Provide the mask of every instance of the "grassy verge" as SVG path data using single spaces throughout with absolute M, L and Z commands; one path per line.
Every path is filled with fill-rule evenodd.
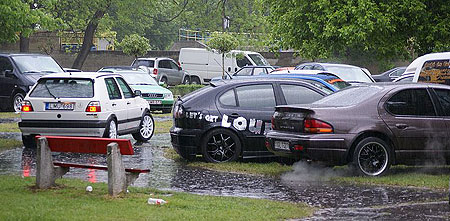
M 203 168 L 218 171 L 227 172 L 248 174 L 270 176 L 279 176 L 284 173 L 292 170 L 292 166 L 285 165 L 275 162 L 266 162 L 262 163 L 252 162 L 230 162 L 215 164 L 217 163 L 208 163 L 201 161 L 201 157 L 196 161 L 186 161 L 177 154 L 173 148 L 166 148 L 164 157 L 177 161 L 185 163 L 188 166 Z
M 20 130 L 18 126 L 18 123 L 17 122 L 13 122 L 11 123 L 1 123 L 0 126 L 0 132 L 20 132 Z
M 172 87 L 170 87 L 169 90 L 171 90 L 174 96 L 174 97 L 179 96 L 183 96 L 191 92 L 201 88 L 205 86 L 203 85 L 185 85 L 181 84 L 183 85 L 179 85 Z
M 243 220 L 283 220 L 310 216 L 314 209 L 304 204 L 298 204 L 257 199 L 230 197 L 207 196 L 182 193 L 171 193 L 152 190 L 145 188 L 130 188 L 130 193 L 116 198 L 107 197 L 107 184 L 103 183 L 93 184 L 77 180 L 61 179 L 57 181 L 59 187 L 47 190 L 34 190 L 34 179 L 9 176 L 0 176 L 0 213 L 0 220 L 12 219 L 17 220 L 90 220 L 93 216 L 97 220 Z M 160 206 L 148 205 L 146 200 L 150 197 L 155 198 L 162 198 L 169 203 Z M 87 185 L 93 186 L 93 192 L 87 193 L 85 189 Z
M 401 165 L 392 167 L 389 174 L 381 177 L 338 177 L 334 178 L 335 181 L 349 183 L 357 184 L 382 185 L 408 187 L 426 188 L 433 189 L 448 190 L 449 186 L 449 181 L 450 177 L 449 173 L 450 169 L 449 167 L 442 167 L 436 166 L 432 167 L 410 166 L 403 166 Z
M 19 147 L 21 147 L 23 145 L 21 141 L 20 140 L 10 139 L 4 139 L 0 138 L 0 152 L 5 150 L 14 148 Z
M 169 131 L 173 124 L 172 120 L 167 120 L 169 121 L 155 121 L 155 132 L 156 134 L 165 133 L 169 133 Z
M 20 116 L 20 114 L 16 114 L 15 112 L 0 112 L 0 119 L 11 118 L 19 118 Z

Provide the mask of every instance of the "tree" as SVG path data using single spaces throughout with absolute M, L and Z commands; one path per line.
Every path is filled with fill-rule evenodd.
M 374 55 L 380 59 L 398 58 L 408 56 L 407 48 L 412 46 L 407 43 L 414 39 L 414 49 L 421 54 L 433 51 L 448 50 L 450 45 L 449 12 L 450 6 L 446 0 L 435 0 L 431 1 L 419 0 L 319 0 L 304 1 L 288 0 L 284 1 L 270 0 L 262 0 L 270 9 L 269 22 L 272 28 L 271 35 L 272 42 L 277 48 L 295 49 L 303 56 L 311 59 L 326 58 L 337 56 L 349 57 L 353 54 L 370 56 Z
M 136 59 L 138 56 L 142 56 L 146 54 L 150 49 L 150 44 L 148 39 L 137 34 L 131 34 L 133 35 L 128 35 L 123 39 L 119 45 L 119 46 L 125 54 L 132 55 L 134 55 Z
M 222 71 L 223 69 L 222 79 L 225 79 L 225 74 L 224 63 L 225 55 L 237 47 L 239 43 L 235 37 L 228 33 L 220 33 L 216 32 L 214 33 L 213 33 L 207 44 L 211 49 L 215 49 L 218 53 L 222 55 Z

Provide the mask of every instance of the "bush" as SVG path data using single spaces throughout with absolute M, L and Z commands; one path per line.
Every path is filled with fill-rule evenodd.
M 170 87 L 169 90 L 171 90 L 174 95 L 174 97 L 179 96 L 183 96 L 191 92 L 201 88 L 205 86 L 203 85 L 196 85 L 194 84 L 190 85 L 186 85 L 182 84 L 184 85 L 178 85 L 174 87 Z

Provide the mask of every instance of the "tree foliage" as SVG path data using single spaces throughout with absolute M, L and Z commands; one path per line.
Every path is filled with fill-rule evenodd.
M 270 0 L 262 0 L 270 9 L 269 22 L 272 28 L 271 37 L 273 46 L 280 48 L 291 48 L 299 51 L 302 56 L 313 59 L 337 56 L 348 56 L 352 53 L 374 55 L 379 58 L 395 58 L 400 56 L 404 57 L 415 51 L 421 54 L 435 51 L 448 50 L 450 45 L 449 39 L 450 35 L 449 22 L 450 4 L 445 0 L 316 0 L 306 1 L 288 0 L 284 1 Z
M 229 53 L 232 50 L 237 48 L 239 44 L 238 40 L 235 37 L 228 33 L 222 33 L 216 32 L 211 35 L 211 39 L 207 42 L 208 47 L 210 47 L 210 49 L 214 49 L 218 53 L 222 55 L 222 68 L 223 72 L 222 77 L 223 79 L 225 76 L 224 62 L 225 54 Z
M 128 35 L 123 39 L 119 45 L 119 46 L 125 54 L 132 55 L 134 55 L 136 59 L 138 56 L 142 56 L 146 54 L 150 49 L 150 44 L 148 39 L 137 34 L 131 34 L 133 35 Z

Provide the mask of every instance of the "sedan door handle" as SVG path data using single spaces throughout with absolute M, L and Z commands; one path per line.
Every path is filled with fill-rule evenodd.
M 398 123 L 400 124 L 395 124 L 395 126 L 399 129 L 405 129 L 409 126 L 406 124 Z

